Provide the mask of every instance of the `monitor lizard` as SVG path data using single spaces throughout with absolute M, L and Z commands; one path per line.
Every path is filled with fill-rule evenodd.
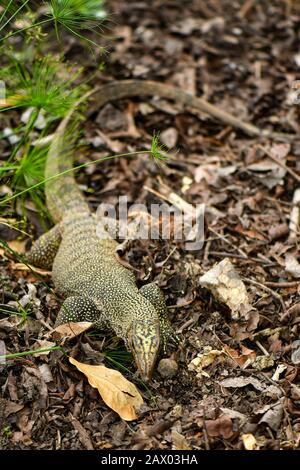
M 51 269 L 56 292 L 65 299 L 56 318 L 55 326 L 68 322 L 89 321 L 99 328 L 109 328 L 125 341 L 127 348 L 132 352 L 138 369 L 144 378 L 150 379 L 161 347 L 170 342 L 177 344 L 178 339 L 172 328 L 167 315 L 167 309 L 163 293 L 154 282 L 137 289 L 133 272 L 120 263 L 115 254 L 117 242 L 110 238 L 100 239 L 97 234 L 97 222 L 77 184 L 71 171 L 55 178 L 56 175 L 72 167 L 72 152 L 66 151 L 68 144 L 65 140 L 66 131 L 74 113 L 75 105 L 60 123 L 54 135 L 47 157 L 45 171 L 45 189 L 47 206 L 56 225 L 36 241 L 28 254 L 28 259 L 31 264 L 41 267 Z M 209 114 L 251 135 L 266 135 L 253 125 L 244 122 L 204 100 L 177 88 L 157 82 L 138 80 L 125 80 L 109 83 L 88 93 L 79 102 L 88 97 L 92 97 L 90 112 L 114 100 L 135 96 L 156 96 L 173 100 L 182 105 L 191 107 Z

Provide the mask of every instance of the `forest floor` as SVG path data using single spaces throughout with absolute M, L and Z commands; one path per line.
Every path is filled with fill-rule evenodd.
M 146 386 L 140 381 L 122 343 L 112 334 L 91 330 L 65 343 L 63 349 L 46 354 L 18 357 L 1 364 L 0 445 L 2 449 L 261 449 L 294 449 L 300 446 L 300 392 L 299 375 L 300 353 L 300 265 L 298 261 L 299 230 L 296 195 L 300 179 L 300 147 L 293 142 L 279 142 L 251 137 L 204 114 L 192 112 L 164 100 L 151 97 L 126 100 L 108 105 L 85 119 L 83 137 L 86 147 L 77 160 L 81 163 L 112 153 L 150 148 L 153 133 L 159 131 L 162 142 L 170 148 L 170 162 L 160 167 L 144 156 L 109 161 L 87 167 L 76 177 L 93 209 L 101 202 L 117 204 L 119 195 L 127 195 L 130 203 L 161 203 L 160 194 L 175 194 L 188 203 L 206 205 L 205 243 L 200 251 L 187 251 L 184 243 L 172 240 L 136 240 L 126 244 L 123 258 L 135 268 L 138 285 L 157 280 L 166 297 L 172 323 L 180 338 L 180 346 L 165 355 L 178 370 L 173 376 L 170 370 L 155 373 L 152 382 Z M 109 34 L 103 41 L 107 48 L 107 55 L 91 57 L 77 41 L 70 42 L 67 59 L 83 66 L 87 73 L 95 72 L 93 85 L 129 78 L 149 79 L 178 86 L 191 93 L 199 95 L 232 114 L 263 129 L 294 133 L 300 132 L 298 106 L 287 103 L 293 82 L 299 77 L 300 55 L 299 50 L 300 8 L 287 1 L 251 1 L 153 0 L 149 1 L 107 1 L 107 8 L 112 13 Z M 59 306 L 53 293 L 50 276 L 39 278 L 30 272 L 18 269 L 17 261 L 0 251 L 1 305 L 12 310 L 11 314 L 0 312 L 0 350 L 14 353 L 47 346 L 46 335 L 53 325 Z M 137 420 L 127 423 L 105 405 L 98 393 L 69 362 L 67 356 L 73 356 L 82 362 L 118 367 L 142 392 L 145 404 Z M 252 309 L 238 318 L 209 291 L 199 284 L 200 277 L 225 258 L 229 259 L 246 287 Z M 16 249 L 18 233 L 2 226 L 0 236 Z M 28 316 L 13 315 L 15 299 L 28 306 Z M 36 235 L 44 231 L 32 209 L 29 219 Z

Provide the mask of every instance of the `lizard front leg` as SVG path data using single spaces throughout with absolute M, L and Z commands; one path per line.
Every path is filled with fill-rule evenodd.
M 167 308 L 162 290 L 153 282 L 148 284 L 141 287 L 139 291 L 146 299 L 150 301 L 155 308 L 159 316 L 160 322 L 161 333 L 163 341 L 163 347 L 165 352 L 166 346 L 170 341 L 173 345 L 178 345 L 179 339 L 172 327 L 168 315 Z
M 60 225 L 58 224 L 53 227 L 47 232 L 39 237 L 34 243 L 29 252 L 27 256 L 28 261 L 35 266 L 42 268 L 51 270 L 53 262 L 58 250 L 61 240 L 61 234 Z
M 93 300 L 83 296 L 69 296 L 63 303 L 56 319 L 55 326 L 56 327 L 62 324 L 70 322 L 76 322 L 85 321 L 94 323 L 98 328 L 102 328 L 106 325 L 103 318 L 102 311 L 96 305 Z

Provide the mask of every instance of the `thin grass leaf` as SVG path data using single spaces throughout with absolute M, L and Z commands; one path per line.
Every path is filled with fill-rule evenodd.
M 21 188 L 27 188 L 43 180 L 44 176 L 44 171 L 46 158 L 48 150 L 48 147 L 42 147 L 40 148 L 34 147 L 27 152 L 20 161 L 20 163 L 14 175 L 13 180 L 13 186 Z
M 159 132 L 155 132 L 152 139 L 151 148 L 150 152 L 152 157 L 156 164 L 161 165 L 165 164 L 167 162 L 168 158 L 168 157 L 167 153 L 168 149 L 164 144 L 160 143 L 159 136 L 160 138 L 160 134 Z
M 98 163 L 105 161 L 123 157 L 129 158 L 133 157 L 137 155 L 149 155 L 154 158 L 156 162 L 160 162 L 165 163 L 167 160 L 167 156 L 161 153 L 160 151 L 162 147 L 159 143 L 159 137 L 156 133 L 152 141 L 152 145 L 150 150 L 136 151 L 113 155 L 105 156 L 100 158 L 96 160 L 90 161 L 67 169 L 59 173 L 43 179 L 39 182 L 19 192 L 0 201 L 0 206 L 4 205 L 13 200 L 29 192 L 34 191 L 39 188 L 47 182 L 51 181 L 64 175 L 89 166 Z M 73 147 L 71 145 L 66 151 L 71 152 Z M 74 132 L 72 132 L 73 136 L 74 139 Z
M 6 27 L 18 14 L 27 4 L 30 1 L 28 0 L 24 0 L 18 9 L 13 12 L 13 14 L 7 20 L 4 24 L 0 24 L 0 31 Z M 9 12 L 12 4 L 11 0 L 5 7 L 3 14 L 2 14 L 0 22 L 4 19 L 7 12 Z M 0 2 L 3 3 L 7 3 L 5 2 Z
M 10 12 L 10 10 L 13 0 L 10 0 L 7 5 L 1 5 L 7 2 L 0 2 L 0 5 L 3 9 L 3 11 L 0 18 L 0 30 L 2 29 L 1 24 L 6 15 L 9 10 Z
M 148 149 L 144 151 L 137 151 L 120 154 L 118 154 L 111 156 L 103 157 L 99 159 L 87 162 L 83 164 L 75 166 L 64 171 L 44 179 L 40 182 L 33 185 L 32 186 L 2 200 L 0 200 L 0 206 L 5 204 L 39 187 L 47 182 L 74 171 L 91 165 L 105 161 L 123 157 L 132 157 L 144 154 L 148 155 L 151 153 Z
M 98 0 L 50 0 L 50 11 L 48 15 L 53 21 L 57 37 L 59 40 L 59 27 L 64 28 L 72 34 L 87 42 L 91 45 L 98 46 L 98 44 L 85 36 L 80 32 L 84 31 L 88 32 L 89 31 L 97 32 L 97 29 L 100 29 L 103 20 L 106 16 L 105 10 L 103 8 L 103 2 Z
M 31 71 L 28 70 L 23 62 L 15 60 L 13 66 L 9 70 L 17 76 L 14 79 L 14 89 L 13 93 L 9 93 L 9 88 L 7 99 L 2 106 L 3 110 L 19 107 L 32 107 L 39 110 L 42 109 L 47 113 L 56 118 L 64 116 L 78 99 L 85 89 L 82 85 L 75 85 L 75 81 L 79 78 L 80 72 L 75 73 L 67 68 L 65 64 L 55 61 L 49 57 L 35 62 L 32 67 Z M 7 69 L 3 72 L 7 74 Z
M 79 31 L 80 30 L 93 30 L 100 27 L 101 21 L 107 16 L 103 8 L 103 2 L 100 0 L 50 0 L 50 11 L 49 15 L 51 15 L 55 23 L 59 24 L 71 30 Z
M 0 361 L 5 360 L 13 359 L 16 358 L 31 355 L 38 354 L 51 351 L 58 350 L 62 350 L 64 349 L 60 346 L 53 346 L 53 347 L 37 349 L 35 350 L 31 350 L 15 353 L 8 354 L 4 355 L 0 355 Z

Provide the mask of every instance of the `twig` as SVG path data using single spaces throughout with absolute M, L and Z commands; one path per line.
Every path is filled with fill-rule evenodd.
M 264 290 L 270 294 L 277 299 L 280 303 L 282 307 L 283 311 L 286 311 L 286 308 L 283 300 L 280 294 L 279 294 L 271 289 L 265 285 L 260 283 L 260 282 L 247 278 L 244 278 L 243 281 L 257 286 Z
M 270 267 L 279 265 L 277 264 L 279 263 L 265 261 L 258 258 L 245 256 L 228 252 L 224 251 L 211 251 L 210 250 L 209 255 L 219 257 L 227 257 L 234 258 L 251 261 L 253 262 L 262 264 Z
M 296 281 L 292 281 L 276 282 L 268 282 L 270 281 L 265 282 L 265 285 L 270 287 L 281 288 L 297 287 L 300 283 L 300 280 Z
M 167 262 L 173 254 L 177 249 L 178 248 L 174 247 L 163 261 L 159 263 L 156 263 L 156 266 L 159 267 L 163 267 Z
M 231 246 L 232 246 L 237 249 L 237 250 L 240 254 L 241 255 L 246 259 L 247 259 L 247 255 L 238 247 L 234 246 L 233 243 L 226 239 L 226 237 L 220 234 L 210 227 L 207 229 L 219 238 L 223 240 L 223 241 Z
M 192 318 L 188 320 L 181 326 L 181 327 L 176 330 L 176 333 L 180 334 L 184 331 L 183 330 L 190 326 L 194 324 L 198 321 L 198 319 Z
M 267 351 L 259 341 L 255 341 L 255 343 L 263 353 L 266 356 L 270 356 L 269 352 Z
M 239 12 L 238 13 L 238 17 L 243 18 L 245 18 L 250 11 L 253 7 L 255 3 L 255 0 L 246 0 L 246 1 L 242 6 Z
M 259 150 L 260 149 L 271 159 L 278 165 L 285 169 L 290 175 L 294 177 L 295 180 L 299 183 L 300 183 L 300 175 L 295 172 L 294 170 L 289 167 L 279 159 L 272 154 L 269 150 L 261 145 L 258 145 Z
M 297 303 L 293 305 L 288 309 L 280 316 L 279 321 L 283 323 L 287 322 L 289 319 L 293 319 L 293 317 L 295 317 L 299 316 L 300 312 L 300 303 Z
M 205 447 L 206 450 L 210 450 L 209 440 L 206 425 L 206 413 L 204 405 L 203 408 L 203 432 Z

